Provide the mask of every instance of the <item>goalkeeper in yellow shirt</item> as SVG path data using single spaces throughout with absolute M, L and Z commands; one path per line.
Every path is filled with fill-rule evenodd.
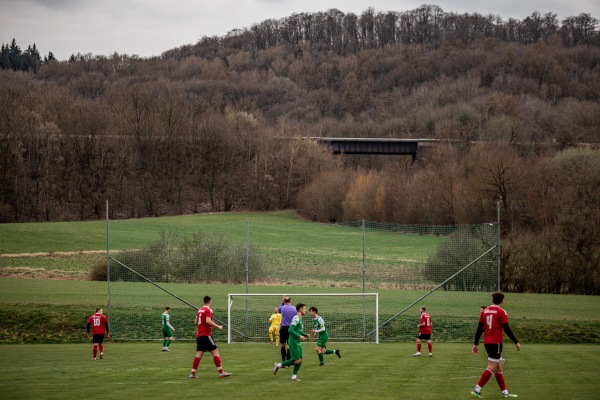
M 269 319 L 270 324 L 271 324 L 268 330 L 270 341 L 269 343 L 272 344 L 273 342 L 273 335 L 275 335 L 275 342 L 276 348 L 279 344 L 280 336 L 279 334 L 281 325 L 282 315 L 278 311 L 278 307 L 274 307 L 274 312 Z

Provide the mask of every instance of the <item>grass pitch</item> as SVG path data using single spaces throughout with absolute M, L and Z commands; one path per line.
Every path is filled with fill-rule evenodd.
M 330 347 L 341 349 L 342 358 L 326 355 L 324 367 L 319 367 L 313 342 L 304 343 L 304 362 L 299 373 L 300 382 L 291 382 L 291 369 L 282 369 L 273 377 L 272 364 L 279 359 L 279 349 L 271 345 L 242 344 L 230 345 L 219 343 L 224 368 L 235 375 L 219 380 L 211 357 L 206 356 L 202 361 L 198 372 L 200 379 L 192 380 L 188 377 L 196 345 L 192 342 L 172 342 L 170 353 L 160 352 L 161 342 L 142 343 L 106 343 L 104 360 L 91 361 L 91 344 L 43 345 L 0 345 L 0 359 L 4 368 L 0 380 L 3 399 L 71 399 L 92 398 L 115 399 L 162 399 L 166 398 L 249 399 L 285 398 L 302 399 L 470 399 L 469 394 L 488 362 L 483 354 L 476 357 L 470 353 L 471 344 L 434 343 L 434 357 L 412 358 L 416 346 L 412 343 L 388 343 L 377 345 L 332 343 Z M 507 344 L 505 352 L 505 373 L 508 389 L 525 399 L 597 399 L 600 386 L 597 380 L 597 372 L 600 367 L 600 347 L 585 345 L 524 345 L 519 353 L 512 344 Z M 486 399 L 503 398 L 493 378 L 482 391 Z

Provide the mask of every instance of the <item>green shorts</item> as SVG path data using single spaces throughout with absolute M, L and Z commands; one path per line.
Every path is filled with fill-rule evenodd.
M 290 359 L 295 360 L 297 360 L 303 358 L 303 352 L 301 343 L 292 343 L 288 342 L 290 353 Z
M 328 340 L 328 335 L 325 331 L 325 333 L 319 335 L 319 336 L 317 340 L 317 346 L 324 348 L 326 348 L 326 344 Z
M 163 337 L 172 337 L 173 335 L 173 334 L 170 328 L 166 327 L 163 327 L 162 329 L 163 333 Z

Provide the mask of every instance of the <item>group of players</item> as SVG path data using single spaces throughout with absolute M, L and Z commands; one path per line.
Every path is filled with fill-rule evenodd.
M 521 346 L 508 324 L 508 317 L 506 311 L 500 307 L 504 299 L 504 293 L 497 291 L 492 294 L 492 306 L 482 306 L 472 352 L 476 356 L 479 352 L 479 342 L 483 333 L 484 346 L 488 355 L 488 364 L 471 393 L 473 397 L 482 398 L 481 391 L 487 382 L 494 376 L 504 397 L 517 397 L 517 395 L 508 392 L 503 374 L 503 361 L 502 354 L 504 333 L 514 342 L 518 352 Z M 268 331 L 271 344 L 275 335 L 277 347 L 280 343 L 282 361 L 274 363 L 273 371 L 276 375 L 279 369 L 293 366 L 292 381 L 299 381 L 297 375 L 303 361 L 302 342 L 310 338 L 310 334 L 303 332 L 302 318 L 306 313 L 306 305 L 302 303 L 292 306 L 290 297 L 284 296 L 280 305 L 269 319 L 271 325 Z M 196 339 L 196 353 L 189 378 L 196 379 L 198 367 L 205 352 L 211 353 L 220 378 L 231 376 L 233 374 L 224 371 L 218 348 L 212 336 L 212 328 L 223 330 L 223 326 L 213 322 L 212 297 L 204 296 L 204 306 L 196 312 L 195 322 L 197 326 Z M 97 360 L 98 350 L 100 359 L 104 359 L 103 344 L 104 336 L 110 337 L 108 321 L 101 308 L 97 308 L 95 314 L 89 317 L 87 325 L 88 336 L 92 335 L 93 349 L 93 360 Z M 318 309 L 313 306 L 309 310 L 314 328 L 309 331 L 317 337 L 316 351 L 320 366 L 324 365 L 323 355 L 334 354 L 341 358 L 340 349 L 333 350 L 327 349 L 328 335 L 324 320 L 318 313 Z M 421 356 L 421 340 L 427 340 L 429 357 L 433 357 L 431 340 L 432 324 L 431 317 L 426 311 L 426 307 L 422 306 L 417 339 L 417 351 L 413 356 L 417 357 Z M 167 306 L 162 316 L 162 326 L 164 338 L 162 351 L 168 351 L 175 330 L 170 323 L 170 307 Z
M 310 334 L 303 332 L 303 327 L 302 318 L 306 313 L 306 304 L 300 303 L 294 307 L 291 303 L 290 297 L 284 296 L 282 300 L 282 304 L 274 310 L 276 312 L 268 319 L 271 324 L 268 330 L 271 344 L 274 333 L 276 340 L 276 346 L 281 342 L 281 354 L 282 362 L 274 363 L 273 372 L 275 375 L 280 368 L 288 368 L 293 366 L 292 381 L 299 381 L 297 374 L 302 364 L 303 358 L 303 353 L 301 342 L 310 339 Z M 324 366 L 324 355 L 334 354 L 341 359 L 341 353 L 339 349 L 332 350 L 326 348 L 327 342 L 329 337 L 325 324 L 324 319 L 318 315 L 318 309 L 314 306 L 309 309 L 313 324 L 313 328 L 309 331 L 317 337 L 316 352 L 319 359 L 319 366 Z

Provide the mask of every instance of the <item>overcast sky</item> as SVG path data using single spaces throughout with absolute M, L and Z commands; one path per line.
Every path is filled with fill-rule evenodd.
M 22 50 L 35 43 L 42 57 L 50 51 L 60 60 L 66 60 L 72 54 L 110 55 L 115 52 L 144 57 L 157 56 L 167 50 L 187 44 L 195 44 L 202 36 L 224 35 L 233 29 L 247 28 L 268 18 L 280 19 L 295 13 L 325 11 L 334 7 L 345 13 L 354 13 L 359 15 L 369 7 L 373 7 L 376 11 L 407 11 L 417 8 L 422 4 L 436 4 L 446 12 L 491 14 L 500 16 L 504 21 L 511 17 L 521 20 L 538 10 L 542 15 L 548 12 L 556 13 L 560 21 L 566 17 L 589 13 L 596 18 L 600 18 L 600 0 L 440 0 L 436 1 L 408 0 L 402 1 L 380 0 L 180 0 L 0 0 L 0 43 L 11 44 L 13 37 Z

